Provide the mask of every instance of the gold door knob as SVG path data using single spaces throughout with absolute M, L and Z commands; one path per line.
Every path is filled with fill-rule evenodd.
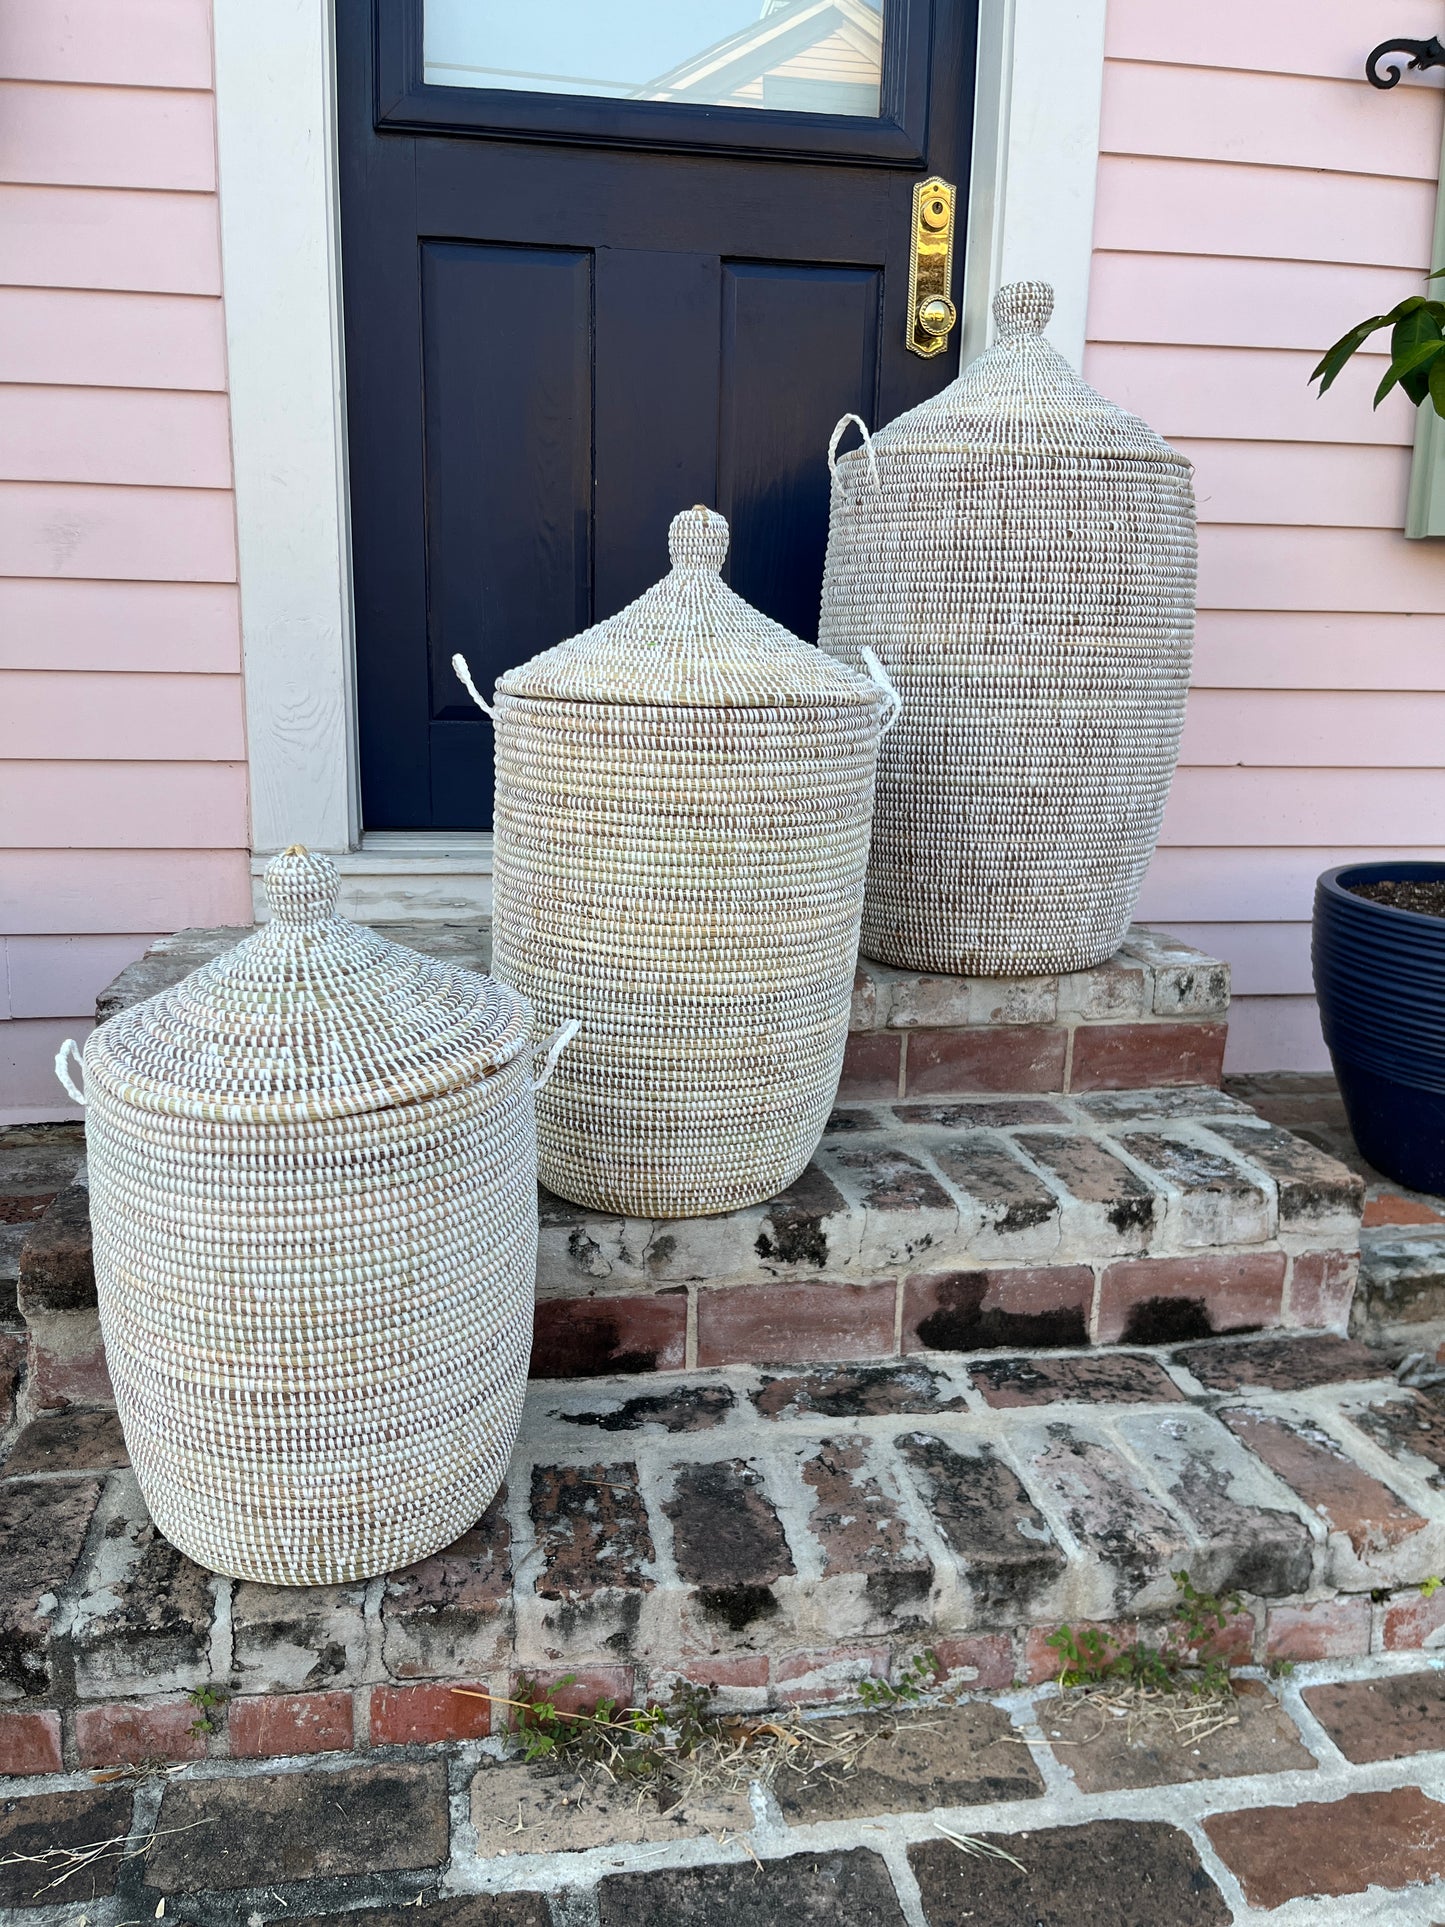
M 936 176 L 913 186 L 907 341 L 908 350 L 926 359 L 944 352 L 957 319 L 957 310 L 951 298 L 952 258 L 956 194 L 954 186 Z
M 946 337 L 956 323 L 957 311 L 953 302 L 946 297 L 935 295 L 920 303 L 916 318 L 918 328 L 928 336 L 937 339 Z

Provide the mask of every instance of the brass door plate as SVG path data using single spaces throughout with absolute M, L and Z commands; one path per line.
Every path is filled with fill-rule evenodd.
M 907 347 L 925 359 L 944 352 L 958 317 L 951 296 L 956 187 L 936 176 L 915 185 L 913 192 L 913 220 L 910 257 Z

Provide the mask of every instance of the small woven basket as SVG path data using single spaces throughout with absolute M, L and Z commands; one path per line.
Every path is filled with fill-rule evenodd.
M 701 507 L 678 516 L 670 527 L 671 574 L 618 615 L 504 676 L 498 684 L 493 967 L 548 1019 L 554 1011 L 581 1016 L 582 1034 L 537 1105 L 542 1183 L 573 1202 L 644 1217 L 685 1217 L 729 1211 L 774 1195 L 793 1181 L 815 1150 L 836 1091 L 848 1025 L 879 737 L 893 696 L 773 624 L 721 583 L 728 525 Z
M 1125 934 L 1157 837 L 1177 757 L 1192 657 L 1196 548 L 1190 465 L 1143 423 L 1092 391 L 1041 336 L 1053 303 L 1048 286 L 1026 281 L 1001 290 L 995 301 L 997 342 L 951 385 L 836 462 L 819 644 L 848 663 L 873 648 L 904 696 L 903 720 L 883 748 L 861 947 L 867 956 L 911 969 L 985 976 L 1083 970 L 1112 955 Z
M 141 1490 L 160 1530 L 184 1553 L 213 1571 L 274 1584 L 332 1583 L 384 1573 L 446 1546 L 478 1519 L 500 1484 L 519 1426 L 530 1344 L 536 1245 L 535 1138 L 529 1008 L 510 988 L 399 947 L 334 915 L 338 875 L 328 859 L 293 848 L 266 871 L 273 919 L 239 947 L 94 1031 L 85 1048 L 88 1159 L 100 1317 L 119 1416 Z

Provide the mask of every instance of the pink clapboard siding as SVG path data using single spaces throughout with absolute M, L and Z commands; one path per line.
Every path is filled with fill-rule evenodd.
M 1386 95 L 1363 80 L 1364 54 L 1386 36 L 1437 33 L 1439 11 L 1425 0 L 1281 0 L 1271 10 L 1233 0 L 1185 9 L 1149 0 L 1110 0 L 1086 373 L 1106 393 L 1142 414 L 1194 461 L 1200 514 L 1200 610 L 1194 684 L 1178 776 L 1138 914 L 1230 959 L 1236 982 L 1228 1064 L 1237 1069 L 1314 1068 L 1326 1064 L 1311 987 L 1308 924 L 1318 871 L 1369 854 L 1445 856 L 1445 552 L 1401 535 L 1416 414 L 1399 393 L 1370 408 L 1383 359 L 1372 354 L 1321 401 L 1306 380 L 1321 351 L 1354 321 L 1419 289 L 1429 255 L 1441 141 L 1440 77 L 1413 77 Z
M 186 925 L 249 921 L 248 829 L 235 536 L 220 269 L 209 0 L 31 0 L 0 10 L 0 1122 L 71 1114 L 50 1067 L 61 1038 L 86 1035 L 97 991 L 157 935 Z

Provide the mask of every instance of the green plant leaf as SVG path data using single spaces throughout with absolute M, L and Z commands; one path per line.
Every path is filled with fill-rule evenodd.
M 1440 322 L 1430 305 L 1421 301 L 1396 323 L 1391 336 L 1391 366 L 1376 393 L 1375 407 L 1397 381 L 1414 402 L 1421 403 L 1428 392 L 1428 375 L 1425 371 L 1440 349 L 1443 340 Z
M 1393 313 L 1386 315 L 1378 315 L 1360 323 L 1337 341 L 1324 355 L 1309 377 L 1309 381 L 1321 380 L 1320 395 L 1324 394 L 1353 355 L 1370 335 L 1382 327 L 1392 325 L 1397 316 Z
M 1445 339 L 1438 339 L 1418 343 L 1394 359 L 1377 387 L 1373 404 L 1376 408 L 1398 382 L 1416 404 L 1423 400 L 1428 389 L 1428 370 L 1445 348 Z

